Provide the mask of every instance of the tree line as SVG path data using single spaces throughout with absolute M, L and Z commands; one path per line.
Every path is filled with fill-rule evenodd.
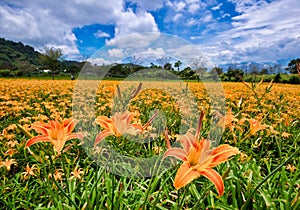
M 215 79 L 219 78 L 223 81 L 240 81 L 240 77 L 244 77 L 246 75 L 259 75 L 276 74 L 274 79 L 276 83 L 282 81 L 281 75 L 282 67 L 278 64 L 260 66 L 260 65 L 254 63 L 234 65 L 235 64 L 229 65 L 227 69 L 224 69 L 220 67 L 215 67 L 211 69 L 207 69 L 207 60 L 202 56 L 195 57 L 191 62 L 190 66 L 184 66 L 183 62 L 179 60 L 174 62 L 171 57 L 163 56 L 150 63 L 148 66 L 143 66 L 144 58 L 132 55 L 129 59 L 129 63 L 123 64 L 111 64 L 106 76 L 111 77 L 126 77 L 133 73 L 137 72 L 142 69 L 161 69 L 169 72 L 171 74 L 162 74 L 158 72 L 152 71 L 150 77 L 170 77 L 168 75 L 175 75 L 179 78 L 190 80 L 200 80 L 199 75 L 204 75 L 212 77 Z M 43 73 L 43 69 L 48 69 L 53 80 L 55 75 L 62 73 L 67 73 L 75 76 L 84 66 L 88 66 L 94 74 L 101 74 L 101 66 L 85 61 L 80 62 L 63 60 L 63 53 L 61 49 L 52 47 L 45 47 L 43 53 L 38 52 L 28 45 L 23 45 L 21 42 L 17 43 L 0 38 L 0 76 L 29 76 Z M 293 83 L 298 83 L 300 75 L 299 71 L 300 58 L 292 59 L 284 70 L 292 74 L 296 74 L 299 73 L 299 77 L 291 77 Z

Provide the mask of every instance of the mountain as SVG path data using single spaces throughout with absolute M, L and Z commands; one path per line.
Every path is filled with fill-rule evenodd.
M 13 70 L 18 69 L 21 65 L 25 65 L 34 67 L 38 67 L 40 64 L 38 58 L 40 54 L 39 52 L 35 51 L 33 47 L 24 44 L 20 42 L 15 42 L 7 40 L 3 39 L 5 38 L 0 38 L 0 69 L 8 69 Z
M 282 73 L 288 73 L 288 71 L 286 69 L 287 65 L 289 62 L 290 61 L 286 59 L 284 60 L 279 60 L 276 62 L 267 62 L 263 63 L 251 62 L 231 63 L 226 64 L 218 65 L 218 67 L 223 69 L 224 72 L 226 72 L 230 69 L 238 69 L 242 70 L 247 74 L 256 74 L 264 69 L 268 71 L 267 72 L 272 74 L 281 72 Z
M 34 72 L 38 69 L 47 69 L 48 67 L 41 64 L 40 57 L 42 54 L 37 51 L 32 47 L 28 45 L 24 45 L 24 44 L 20 42 L 16 42 L 4 39 L 5 38 L 0 38 L 0 77 L 4 75 L 10 76 L 14 76 L 29 75 Z M 75 73 L 80 71 L 85 62 L 72 61 L 68 60 L 59 61 L 58 68 L 55 74 L 57 74 L 62 71 L 63 72 Z

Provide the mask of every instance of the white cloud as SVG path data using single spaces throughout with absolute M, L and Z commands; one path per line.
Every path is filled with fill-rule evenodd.
M 243 4 L 243 1 L 234 0 L 238 5 L 239 3 L 238 10 L 243 12 L 242 14 L 232 18 L 234 22 L 232 24 L 233 27 L 229 30 L 221 31 L 208 42 L 215 44 L 202 44 L 201 47 L 207 51 L 207 53 L 220 63 L 250 61 L 261 62 L 292 58 L 300 54 L 300 44 L 299 39 L 295 38 L 300 34 L 300 28 L 299 17 L 296 15 L 300 6 L 300 1 L 289 0 L 281 1 L 277 1 L 267 4 L 260 2 L 246 0 L 253 7 Z
M 192 26 L 198 24 L 198 22 L 195 18 L 192 18 L 188 19 L 186 23 L 188 26 Z
M 200 5 L 197 3 L 193 4 L 190 4 L 188 8 L 188 11 L 193 14 L 197 12 L 200 8 Z
M 219 10 L 223 4 L 224 3 L 222 3 L 218 4 L 218 5 L 211 8 L 211 10 Z
M 262 6 L 266 6 L 268 3 L 268 1 L 266 0 L 227 0 L 230 2 L 234 3 L 236 5 L 235 10 L 240 13 L 242 13 L 252 11 L 262 7 Z
M 161 48 L 154 48 L 156 49 L 150 48 L 149 48 L 141 54 L 163 54 L 164 56 L 165 52 L 164 49 L 160 47 Z
M 214 5 L 216 3 L 215 0 L 200 1 L 201 0 L 185 0 L 186 4 L 187 4 L 188 12 L 192 14 L 195 14 L 205 10 L 209 6 Z
M 163 5 L 163 1 L 165 0 L 150 0 L 152 1 L 146 0 L 132 0 L 129 2 L 132 2 L 138 4 L 140 8 L 142 8 L 147 11 L 160 9 Z
M 95 34 L 94 32 L 94 36 L 97 38 L 107 38 L 111 36 L 107 33 L 100 30 L 98 30 Z
M 151 62 L 154 63 L 155 63 L 157 59 L 165 57 L 167 57 L 164 49 L 162 48 L 147 48 L 149 49 L 145 49 L 145 51 L 138 52 L 127 56 L 128 59 L 129 57 L 129 62 L 133 63 L 140 64 L 147 66 L 149 66 Z
M 186 0 L 184 1 L 188 4 L 194 4 L 199 3 L 199 0 Z
M 24 37 L 24 33 L 26 30 L 27 37 L 30 37 L 37 38 L 41 37 L 41 34 L 38 28 L 38 25 L 34 16 L 28 12 L 24 11 L 21 9 L 17 8 L 13 9 L 7 6 L 4 6 L 0 5 L 0 27 L 1 35 L 7 37 L 11 36 L 15 36 L 15 39 L 19 39 Z
M 75 57 L 80 54 L 75 43 L 81 41 L 76 39 L 72 29 L 95 24 L 109 24 L 115 26 L 115 37 L 105 43 L 109 46 L 123 49 L 124 56 L 134 53 L 140 48 L 144 51 L 148 49 L 159 49 L 159 46 L 150 46 L 159 37 L 159 33 L 145 34 L 145 32 L 160 32 L 153 16 L 149 11 L 156 11 L 166 5 L 166 17 L 161 17 L 165 22 L 164 29 L 170 33 L 184 34 L 197 42 L 202 41 L 201 48 L 217 62 L 246 61 L 258 61 L 279 59 L 287 57 L 294 57 L 300 54 L 299 38 L 300 30 L 300 24 L 298 15 L 300 6 L 300 1 L 294 0 L 278 0 L 270 2 L 269 0 L 227 0 L 236 6 L 235 10 L 240 14 L 234 17 L 220 10 L 220 17 L 214 19 L 211 11 L 220 9 L 226 3 L 219 3 L 215 0 L 165 0 L 111 0 L 104 3 L 97 0 L 68 0 L 62 1 L 54 0 L 50 1 L 46 0 L 35 1 L 29 0 L 2 0 L 0 4 L 0 37 L 25 43 L 33 46 L 37 49 L 41 49 L 45 46 L 53 46 L 60 47 L 64 53 L 71 57 Z M 124 1 L 138 4 L 134 10 L 124 8 Z M 99 31 L 93 35 L 97 37 L 110 37 L 105 31 Z M 216 22 L 222 18 L 231 17 L 232 22 Z M 112 55 L 117 55 L 116 51 L 111 51 Z M 164 15 L 162 12 L 157 15 Z M 133 35 L 128 37 L 129 33 Z
M 126 51 L 128 55 L 136 53 L 138 50 L 143 52 L 144 51 L 150 47 L 151 47 L 151 43 L 155 42 L 160 36 L 160 32 L 147 32 L 143 33 L 133 33 L 127 36 L 117 37 L 113 39 L 106 41 L 106 45 L 110 47 L 115 47 L 124 49 L 123 50 L 123 52 Z
M 173 22 L 175 22 L 179 20 L 183 15 L 180 13 L 178 13 L 174 15 Z
M 204 23 L 208 23 L 213 21 L 213 17 L 211 13 L 212 12 L 207 11 L 203 17 L 202 17 L 200 21 Z
M 173 4 L 175 11 L 177 11 L 177 12 L 181 11 L 185 8 L 186 4 L 183 2 L 177 2 Z
M 15 41 L 21 41 L 26 44 L 29 44 L 37 49 L 40 49 L 47 45 L 55 45 L 65 49 L 64 51 L 68 54 L 67 47 L 71 48 L 70 52 L 76 53 L 76 39 L 72 32 L 73 28 L 79 28 L 85 25 L 100 24 L 114 24 L 116 27 L 116 35 L 124 35 L 136 32 L 155 31 L 159 31 L 153 17 L 150 13 L 141 10 L 135 13 L 130 10 L 124 11 L 123 5 L 123 0 L 112 0 L 102 3 L 97 0 L 69 0 L 61 1 L 55 0 L 49 1 L 43 0 L 33 2 L 30 0 L 17 1 L 13 0 L 6 3 L 5 1 L 0 3 L 0 37 Z M 154 0 L 156 4 L 155 8 L 159 8 L 162 1 Z M 107 37 L 109 34 L 101 33 L 97 33 L 98 36 Z M 142 4 L 146 5 L 146 1 Z
M 113 58 L 123 58 L 124 56 L 123 50 L 122 49 L 114 48 L 109 50 L 108 51 L 108 55 Z
M 116 29 L 115 34 L 116 32 L 116 36 L 122 36 L 127 35 L 133 33 L 154 32 L 158 32 L 158 28 L 153 16 L 149 13 L 141 10 L 136 13 L 135 13 L 130 9 L 124 12 L 120 13 L 116 20 L 116 26 L 115 24 Z
M 117 62 L 104 59 L 105 58 L 89 58 L 88 60 L 92 65 L 96 65 L 100 66 L 105 65 L 109 65 L 114 63 L 118 63 Z
M 228 13 L 224 13 L 226 14 L 222 14 L 222 16 L 221 17 L 223 18 L 232 16 Z

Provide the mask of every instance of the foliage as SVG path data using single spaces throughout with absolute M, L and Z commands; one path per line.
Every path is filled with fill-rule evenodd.
M 39 64 L 38 60 L 39 52 L 35 51 L 33 47 L 26 45 L 22 44 L 24 43 L 18 42 L 18 43 L 0 38 L 0 69 L 7 68 L 8 65 L 10 70 L 14 70 L 19 67 L 18 66 L 18 62 L 27 62 L 31 65 L 33 65 L 38 66 Z
M 113 174 L 104 165 L 98 164 L 88 156 L 88 152 L 82 145 L 82 141 L 78 139 L 69 140 L 60 155 L 54 152 L 51 143 L 40 143 L 32 145 L 29 150 L 24 146 L 29 137 L 21 130 L 24 129 L 32 135 L 39 135 L 30 127 L 36 122 L 62 121 L 72 116 L 72 99 L 75 82 L 68 80 L 59 81 L 18 79 L 0 79 L 0 128 L 1 132 L 0 139 L 0 209 L 7 209 L 244 209 L 299 209 L 300 171 L 299 147 L 300 113 L 300 91 L 299 85 L 261 83 L 257 84 L 228 82 L 223 85 L 228 112 L 214 115 L 210 107 L 210 100 L 205 92 L 205 86 L 200 83 L 191 82 L 186 85 L 197 99 L 197 108 L 206 110 L 200 137 L 209 137 L 210 118 L 219 122 L 224 132 L 219 143 L 232 145 L 239 148 L 241 154 L 215 168 L 224 177 L 225 193 L 218 199 L 216 190 L 208 180 L 201 176 L 182 189 L 176 190 L 172 184 L 179 165 L 175 162 L 173 167 L 152 177 L 131 177 Z M 180 91 L 174 93 L 171 88 L 167 94 L 156 87 L 166 86 L 166 82 L 150 82 L 152 89 L 142 90 L 129 104 L 129 109 L 142 124 L 147 122 L 153 108 L 158 109 L 164 114 L 172 145 L 177 137 L 179 126 L 192 123 L 188 121 L 181 121 L 181 116 L 194 114 L 186 111 L 187 101 L 181 99 L 180 94 L 187 94 L 177 81 L 168 83 L 171 87 L 178 87 Z M 147 157 L 162 154 L 168 149 L 163 137 L 158 135 L 151 142 L 139 143 L 123 137 L 117 138 L 111 136 L 106 140 L 113 143 L 116 150 L 135 157 Z M 118 94 L 117 87 L 121 81 L 103 81 L 93 97 L 96 103 L 95 114 L 110 116 L 112 100 Z M 121 89 L 120 93 L 125 100 L 126 89 Z M 89 104 L 85 99 L 80 106 L 84 107 Z M 141 168 L 136 167 L 135 171 L 140 172 Z M 86 137 L 83 141 L 88 141 L 90 137 Z
M 177 68 L 178 72 L 180 68 L 180 67 L 182 64 L 182 63 L 179 59 L 176 63 L 175 61 L 174 67 Z
M 221 75 L 223 73 L 223 69 L 219 67 L 215 67 L 211 70 L 215 71 L 218 75 Z
M 11 76 L 10 70 L 8 69 L 3 69 L 1 70 L 0 71 L 0 77 L 4 77 Z
M 223 81 L 231 81 L 233 82 L 240 81 L 240 78 L 243 77 L 244 73 L 242 70 L 229 68 L 227 72 L 225 73 L 224 74 Z
M 287 70 L 292 74 L 297 74 L 297 68 L 296 66 L 299 62 L 300 64 L 300 58 L 296 58 L 298 59 L 292 59 L 288 64 L 288 66 Z
M 279 81 L 280 83 L 281 78 L 281 74 L 279 73 L 275 75 L 277 76 L 274 77 L 274 82 L 278 83 Z
M 44 67 L 45 67 L 50 69 L 52 73 L 52 79 L 54 79 L 54 76 L 55 72 L 58 68 L 59 63 L 59 59 L 61 58 L 63 54 L 61 49 L 56 49 L 53 47 L 50 48 L 46 47 L 44 49 L 45 53 L 39 56 L 40 61 Z
M 186 79 L 193 80 L 198 78 L 198 76 L 196 72 L 196 71 L 193 70 L 189 67 L 187 67 L 182 70 L 177 72 L 177 75 L 181 78 Z
M 37 69 L 45 69 L 42 67 L 46 67 L 46 65 L 43 66 L 40 59 L 43 55 L 39 52 L 35 51 L 33 47 L 26 45 L 20 42 L 15 42 L 7 40 L 0 38 L 0 69 L 7 69 L 11 71 L 9 74 L 2 75 L 1 77 L 18 76 L 32 76 Z M 72 61 L 59 61 L 57 70 L 65 70 L 69 73 L 73 73 L 74 74 L 79 72 L 84 64 L 84 62 Z M 19 72 L 13 72 L 17 70 Z

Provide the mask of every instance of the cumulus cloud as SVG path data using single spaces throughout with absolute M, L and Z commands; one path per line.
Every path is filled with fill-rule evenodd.
M 185 8 L 186 4 L 183 2 L 177 2 L 173 4 L 173 6 L 176 12 L 177 11 L 178 12 L 183 10 Z
M 300 8 L 300 1 L 294 0 L 229 0 L 222 2 L 215 0 L 129 0 L 112 0 L 102 3 L 97 0 L 68 0 L 62 1 L 54 0 L 50 1 L 46 0 L 33 1 L 29 0 L 1 0 L 0 5 L 0 37 L 15 41 L 21 41 L 34 47 L 40 51 L 45 46 L 52 46 L 61 48 L 70 59 L 80 55 L 77 44 L 81 44 L 73 32 L 75 28 L 82 28 L 96 24 L 113 25 L 115 31 L 113 37 L 104 30 L 93 32 L 94 38 L 108 38 L 105 45 L 119 49 L 123 49 L 123 56 L 130 55 L 138 50 L 145 51 L 149 49 L 155 50 L 160 48 L 159 44 L 163 46 L 167 43 L 158 43 L 153 47 L 154 42 L 160 35 L 160 28 L 167 33 L 177 34 L 182 37 L 188 38 L 200 46 L 203 52 L 217 63 L 224 63 L 246 61 L 265 61 L 286 58 L 292 58 L 300 54 L 300 26 L 298 14 L 298 8 Z M 231 3 L 234 5 L 237 13 L 233 13 L 228 10 L 219 11 Z M 125 8 L 126 3 L 136 6 L 132 8 Z M 110 51 L 111 55 L 117 55 L 118 51 Z M 155 32 L 146 35 L 145 32 Z
M 160 37 L 160 33 L 158 32 L 147 32 L 143 33 L 131 33 L 130 35 L 121 37 L 117 37 L 117 38 L 106 41 L 106 45 L 110 47 L 116 47 L 129 50 L 136 50 L 140 49 L 142 51 L 150 47 L 151 43 L 155 42 Z M 131 54 L 134 52 L 130 52 Z
M 109 50 L 108 51 L 108 55 L 113 58 L 121 58 L 125 55 L 124 54 L 122 49 L 114 48 Z
M 229 0 L 227 1 L 231 2 L 235 4 L 235 10 L 240 13 L 242 13 L 252 11 L 264 6 L 266 6 L 268 4 L 268 0 Z
M 218 5 L 211 8 L 211 10 L 219 10 L 223 4 L 224 3 L 222 3 L 218 4 Z
M 100 30 L 98 30 L 95 34 L 94 32 L 94 36 L 97 38 L 107 38 L 111 36 L 107 33 Z
M 174 15 L 173 21 L 175 22 L 179 20 L 182 16 L 182 14 L 180 13 L 178 13 Z
M 163 5 L 164 0 L 150 0 L 152 1 L 146 0 L 133 0 L 131 1 L 127 1 L 129 2 L 136 3 L 139 7 L 144 9 L 144 10 L 148 11 L 152 10 L 151 11 L 155 10 L 160 9 Z
M 224 63 L 248 61 L 264 62 L 269 61 L 273 61 L 277 59 L 289 59 L 298 54 L 300 54 L 300 45 L 298 36 L 300 33 L 300 27 L 299 18 L 293 14 L 297 14 L 297 10 L 300 6 L 300 1 L 289 0 L 281 1 L 276 1 L 268 4 L 264 1 L 257 2 L 249 0 L 245 1 L 231 0 L 237 4 L 237 10 L 243 13 L 232 18 L 232 28 L 228 30 L 220 32 L 209 41 L 215 44 L 202 44 L 201 47 L 206 50 L 207 54 L 220 63 Z
M 128 9 L 128 10 L 120 14 L 119 15 L 116 20 L 116 32 L 115 30 L 116 36 L 122 36 L 127 35 L 133 33 L 154 32 L 158 32 L 158 28 L 153 16 L 149 13 L 141 10 L 136 13 L 135 13 L 130 9 Z
M 87 1 L 83 0 L 70 0 L 60 1 L 56 0 L 48 1 L 44 0 L 32 2 L 31 0 L 27 0 L 19 1 L 13 0 L 8 2 L 4 1 L 0 2 L 0 36 L 11 40 L 25 42 L 23 43 L 33 45 L 36 49 L 40 49 L 47 45 L 56 45 L 63 49 L 65 54 L 74 53 L 79 52 L 76 49 L 76 38 L 72 31 L 73 29 L 87 25 L 98 24 L 114 24 L 116 27 L 116 36 L 124 35 L 136 32 L 153 31 L 159 31 L 152 15 L 144 10 L 139 10 L 137 14 L 130 10 L 124 11 L 124 4 L 123 0 L 111 0 L 104 3 L 106 4 L 101 3 L 97 0 L 91 0 Z M 95 35 L 99 37 L 108 37 L 107 33 L 96 33 Z M 156 1 L 155 8 L 159 8 L 161 1 Z M 146 0 L 143 5 L 147 5 Z

